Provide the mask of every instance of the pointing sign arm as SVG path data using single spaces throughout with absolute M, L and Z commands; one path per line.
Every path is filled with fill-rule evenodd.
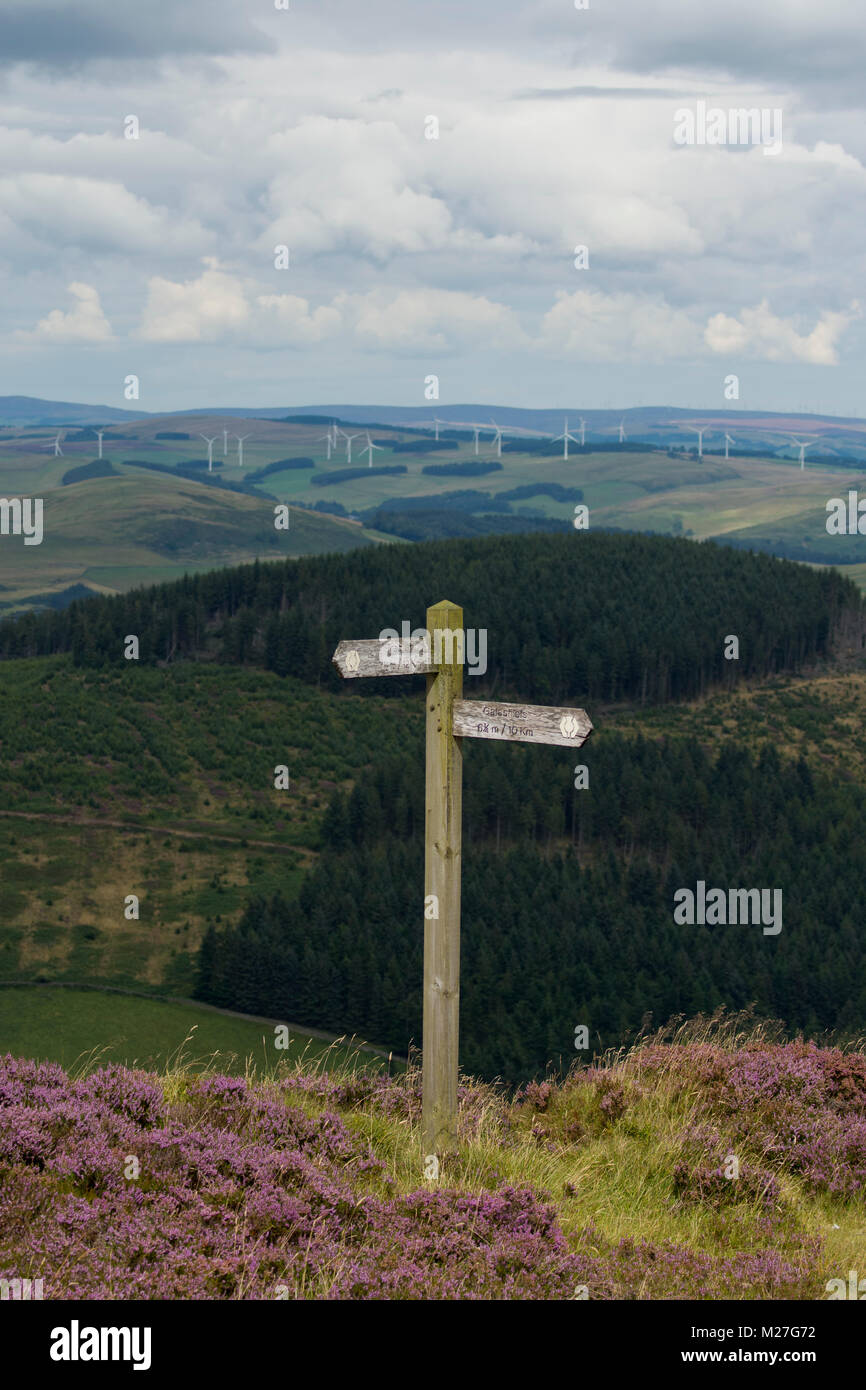
M 593 729 L 587 713 L 580 709 L 458 700 L 453 703 L 453 734 L 457 736 L 575 747 L 582 746 Z M 332 660 L 345 678 L 396 676 L 434 672 L 437 668 L 426 655 L 399 642 L 376 639 L 349 640 L 338 643 Z
M 571 708 L 505 704 L 480 701 L 460 700 L 453 704 L 453 732 L 456 736 L 574 747 L 580 747 L 589 736 L 593 727 L 585 711 Z
M 410 649 L 403 649 L 399 641 L 372 639 L 344 640 L 339 643 L 331 660 L 345 678 L 396 676 L 430 672 L 436 669 L 430 662 L 422 658 L 418 660 Z

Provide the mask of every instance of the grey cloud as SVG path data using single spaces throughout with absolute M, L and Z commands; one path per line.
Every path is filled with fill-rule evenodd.
M 866 33 L 861 0 L 822 0 L 822 4 L 793 4 L 791 0 L 728 0 L 719 5 L 690 0 L 591 0 L 588 10 L 576 10 L 571 0 L 439 0 L 434 5 L 383 0 L 360 7 L 355 0 L 321 0 L 309 7 L 296 0 L 291 31 L 301 40 L 365 52 L 422 48 L 446 56 L 448 51 L 470 50 L 485 54 L 492 70 L 499 54 L 520 54 L 549 61 L 552 69 L 616 67 L 623 74 L 688 75 L 689 80 L 725 78 L 779 88 L 802 87 L 815 91 L 826 105 L 839 100 L 858 106 L 863 98 L 862 70 L 866 64 Z
M 642 99 L 662 98 L 668 100 L 682 100 L 682 89 L 670 88 L 666 89 L 643 87 L 620 87 L 593 85 L 584 85 L 564 88 L 535 88 L 515 93 L 512 100 L 565 100 L 589 97 L 600 100 L 607 99 Z
M 802 88 L 814 91 L 828 104 L 839 102 L 859 106 L 863 103 L 862 71 L 866 60 L 866 35 L 861 0 L 826 0 L 820 5 L 792 7 L 790 0 L 765 0 L 758 6 L 751 0 L 728 0 L 718 7 L 687 0 L 656 0 L 649 6 L 641 0 L 612 0 L 582 14 L 587 22 L 581 39 L 580 61 L 591 62 L 600 54 L 618 68 L 645 75 L 688 73 L 690 86 L 699 75 L 710 79 L 725 78 L 779 89 Z M 540 32 L 575 32 L 554 0 L 545 0 L 539 19 Z
M 6 66 L 24 64 L 53 69 L 74 68 L 96 59 L 142 59 L 185 54 L 213 55 L 242 51 L 264 51 L 272 46 L 253 22 L 253 12 L 245 14 L 227 0 L 145 0 L 140 6 L 111 0 L 76 0 L 69 6 L 60 6 L 53 0 L 30 0 L 25 4 L 0 0 L 0 63 Z

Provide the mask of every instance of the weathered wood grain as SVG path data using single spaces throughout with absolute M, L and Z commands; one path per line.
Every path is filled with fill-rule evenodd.
M 480 701 L 458 700 L 453 707 L 453 732 L 455 736 L 574 747 L 579 747 L 588 739 L 593 727 L 585 710 L 571 708 L 508 704 Z
M 463 667 L 458 663 L 444 664 L 427 678 L 426 711 L 426 789 L 422 1100 L 422 1130 L 425 1156 L 456 1151 L 457 1143 L 461 877 L 462 873 L 462 746 L 452 733 L 452 707 L 462 695 Z M 445 600 L 427 609 L 427 629 L 433 636 L 437 629 L 462 629 L 463 609 Z M 428 913 L 427 904 L 435 908 L 435 916 Z
M 400 644 L 376 639 L 342 640 L 335 650 L 332 660 L 345 678 L 396 676 L 431 672 L 436 669 L 430 661 L 412 655 L 411 648 L 400 650 Z M 395 661 L 388 658 L 396 655 L 400 658 Z

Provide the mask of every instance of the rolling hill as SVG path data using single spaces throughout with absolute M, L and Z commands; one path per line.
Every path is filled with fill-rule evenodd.
M 91 405 L 23 396 L 0 396 L 0 423 L 4 426 L 30 426 L 76 424 L 105 424 L 111 421 L 131 420 L 140 418 L 142 412 L 102 405 Z
M 866 436 L 866 422 L 860 416 L 836 417 L 802 411 L 778 412 L 742 409 L 735 404 L 723 411 L 666 406 L 620 406 L 597 409 L 571 404 L 545 408 L 529 408 L 500 403 L 444 403 L 416 406 L 358 403 L 329 403 L 308 405 L 205 407 L 159 414 L 106 406 L 64 402 L 21 396 L 0 397 L 0 426 L 35 426 L 43 424 L 106 424 L 113 420 L 176 421 L 187 418 L 193 428 L 212 417 L 223 425 L 229 418 L 261 422 L 313 417 L 318 428 L 333 419 L 372 427 L 380 424 L 395 430 L 404 425 L 416 431 L 428 428 L 434 414 L 443 424 L 470 422 L 487 425 L 493 417 L 501 425 L 549 435 L 560 433 L 566 415 L 574 422 L 583 417 L 590 436 L 614 432 L 623 420 L 628 438 L 687 441 L 687 425 L 705 425 L 719 438 L 724 431 L 733 431 L 739 441 L 766 439 L 768 431 L 781 441 L 788 441 L 791 434 L 846 439 L 854 446 Z
M 254 418 L 210 411 L 103 420 L 105 464 L 124 478 L 92 478 L 84 501 L 68 486 L 60 508 L 56 496 L 66 476 L 92 465 L 96 450 L 92 429 L 61 429 L 62 456 L 54 457 L 50 429 L 0 429 L 0 495 L 43 496 L 50 521 L 43 545 L 24 552 L 14 538 L 0 538 L 0 601 L 7 612 L 67 601 L 76 584 L 101 592 L 119 591 L 164 577 L 217 568 L 244 558 L 336 551 L 375 542 L 573 526 L 576 496 L 587 508 L 589 529 L 609 529 L 716 538 L 813 563 L 866 564 L 866 537 L 827 537 L 823 528 L 826 500 L 866 484 L 866 450 L 858 464 L 859 422 L 818 421 L 823 448 L 801 472 L 785 427 L 803 429 L 809 422 L 754 413 L 752 436 L 738 423 L 738 452 L 727 460 L 718 453 L 718 433 L 706 435 L 704 457 L 698 458 L 685 425 L 691 413 L 675 411 L 662 429 L 664 410 L 637 412 L 629 430 L 652 425 L 643 447 L 631 439 L 620 449 L 601 418 L 586 450 L 572 448 L 569 458 L 537 436 L 506 437 L 500 458 L 489 433 L 480 437 L 477 456 L 472 433 L 445 430 L 440 445 L 416 424 L 376 423 L 374 469 L 357 452 L 366 437 L 360 423 L 343 425 L 356 436 L 351 471 L 344 438 L 335 452 L 324 440 L 324 418 L 308 411 L 296 417 Z M 293 533 L 271 534 L 267 512 L 277 502 L 294 504 Z M 490 467 L 480 478 L 425 471 L 433 461 L 459 468 Z M 777 457 L 748 455 L 749 436 L 766 448 L 769 439 L 779 450 Z M 203 435 L 215 440 L 215 471 L 207 474 Z M 269 469 L 285 459 L 312 459 L 314 467 Z M 543 415 L 534 424 L 560 428 L 560 419 Z M 236 438 L 246 434 L 242 467 Z M 376 470 L 396 465 L 407 471 L 385 474 Z
M 31 606 L 36 595 L 44 602 L 77 584 L 105 593 L 249 559 L 307 555 L 375 544 L 374 537 L 350 522 L 292 507 L 288 530 L 275 530 L 273 501 L 231 493 L 183 478 L 118 465 L 120 476 L 100 477 L 44 491 L 44 540 L 39 547 L 27 547 L 14 538 L 4 538 L 0 559 L 0 611 L 14 611 Z

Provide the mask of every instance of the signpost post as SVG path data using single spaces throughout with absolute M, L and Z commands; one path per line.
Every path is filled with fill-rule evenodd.
M 579 747 L 586 741 L 593 727 L 584 710 L 463 700 L 463 670 L 457 655 L 464 653 L 462 608 L 445 600 L 427 609 L 426 639 L 396 653 L 389 640 L 340 641 L 332 659 L 345 678 L 426 673 L 426 773 L 422 1105 L 422 1126 L 425 1155 L 436 1160 L 428 1176 L 438 1174 L 438 1156 L 457 1149 L 457 1121 L 462 795 L 462 737 Z

